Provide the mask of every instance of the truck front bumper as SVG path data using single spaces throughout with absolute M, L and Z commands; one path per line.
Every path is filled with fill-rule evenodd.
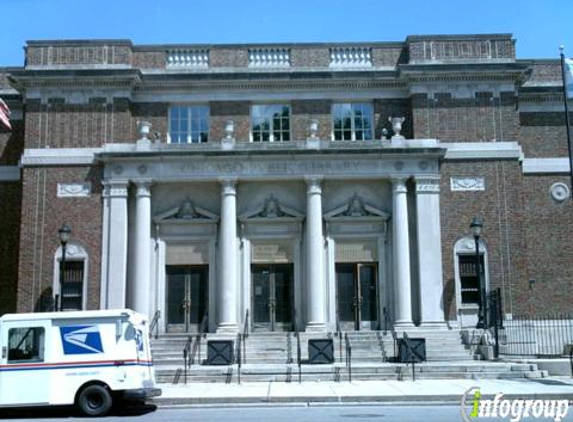
M 123 395 L 124 399 L 131 400 L 144 400 L 148 398 L 159 396 L 162 394 L 162 390 L 158 388 L 142 388 L 138 389 L 134 389 L 124 390 Z

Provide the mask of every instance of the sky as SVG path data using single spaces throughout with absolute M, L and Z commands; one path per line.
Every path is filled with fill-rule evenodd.
M 404 41 L 407 35 L 430 34 L 512 33 L 517 42 L 517 58 L 559 58 L 559 45 L 564 45 L 567 56 L 573 56 L 573 0 L 322 0 L 83 0 L 0 0 L 0 66 L 22 66 L 24 61 L 23 47 L 27 40 L 80 39 L 130 39 L 136 44 L 187 44 L 320 42 Z

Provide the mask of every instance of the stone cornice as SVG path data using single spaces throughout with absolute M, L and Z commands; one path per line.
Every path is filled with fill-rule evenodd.
M 529 66 L 525 64 L 508 61 L 496 63 L 489 62 L 477 63 L 428 64 L 408 64 L 399 66 L 400 73 L 400 77 L 410 83 L 420 83 L 435 82 L 439 83 L 458 82 L 472 82 L 489 81 L 493 82 L 504 81 L 513 81 L 522 83 L 527 76 L 530 70 Z
M 69 149 L 25 149 L 20 162 L 22 167 L 35 166 L 58 165 L 89 165 L 95 163 L 95 155 L 101 150 L 98 148 L 71 148 Z
M 498 160 L 500 159 L 523 160 L 523 154 L 521 146 L 516 142 L 465 142 L 463 143 L 441 143 L 441 146 L 447 148 L 447 152 L 445 158 L 447 160 L 485 160 L 489 159 Z
M 273 81 L 269 80 L 253 81 L 242 80 L 236 81 L 163 81 L 151 82 L 142 84 L 135 88 L 134 93 L 141 93 L 159 91 L 163 91 L 170 92 L 185 89 L 204 92 L 217 91 L 233 92 L 242 91 L 307 91 L 311 92 L 337 90 L 343 89 L 352 91 L 357 90 L 406 89 L 407 85 L 400 81 L 395 80 L 379 81 L 353 79 L 355 80 L 322 80 L 318 81 L 306 80 L 297 81 L 293 80 L 285 80 Z
M 9 81 L 14 88 L 20 91 L 32 88 L 44 88 L 57 86 L 61 88 L 78 87 L 132 87 L 141 80 L 141 74 L 139 70 L 131 69 L 82 69 L 68 70 L 25 70 L 12 72 L 9 76 Z

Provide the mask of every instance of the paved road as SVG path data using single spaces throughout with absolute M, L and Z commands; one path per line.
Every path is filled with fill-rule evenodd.
M 233 407 L 156 409 L 151 406 L 136 409 L 122 410 L 108 417 L 97 419 L 84 418 L 79 416 L 70 409 L 39 409 L 20 411 L 0 412 L 0 421 L 34 421 L 48 422 L 55 421 L 78 422 L 92 422 L 96 420 L 106 422 L 129 422 L 133 421 L 150 422 L 185 422 L 194 421 L 217 422 L 243 422 L 361 422 L 377 421 L 388 422 L 392 421 L 405 422 L 462 422 L 459 406 L 446 405 L 418 406 L 407 405 L 401 406 L 345 406 L 310 406 L 299 405 L 286 407 Z M 498 421 L 510 421 L 509 417 L 504 419 L 500 418 L 477 418 L 483 422 Z M 553 418 L 542 418 L 537 419 L 531 418 L 520 419 L 525 422 L 542 421 L 552 421 Z M 573 422 L 573 409 L 563 421 Z

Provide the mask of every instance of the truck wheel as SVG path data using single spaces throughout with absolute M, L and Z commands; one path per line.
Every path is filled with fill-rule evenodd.
M 89 385 L 80 392 L 77 402 L 78 406 L 83 413 L 88 416 L 103 416 L 109 411 L 112 406 L 113 402 L 112 398 L 108 390 L 104 387 L 100 385 Z

